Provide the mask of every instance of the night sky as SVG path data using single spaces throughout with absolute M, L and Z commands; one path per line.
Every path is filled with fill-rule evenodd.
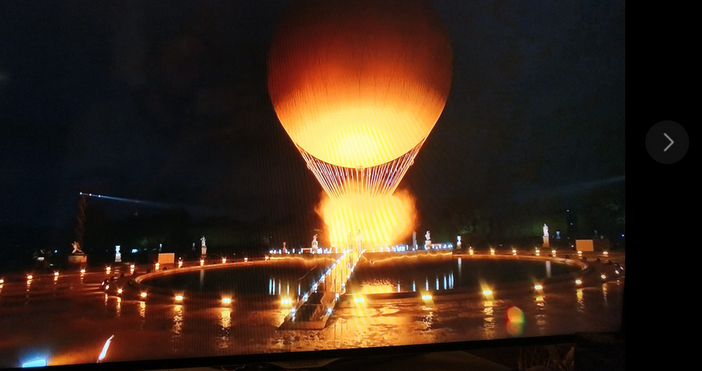
M 0 10 L 0 225 L 70 226 L 76 215 L 79 190 L 188 208 L 194 216 L 227 215 L 244 220 L 286 220 L 313 211 L 322 190 L 275 116 L 266 87 L 266 56 L 276 21 L 290 1 L 71 1 L 1 1 Z M 445 110 L 400 186 L 416 195 L 422 231 L 458 214 L 487 214 L 506 219 L 510 215 L 549 215 L 574 206 L 583 195 L 624 181 L 624 1 L 537 2 L 434 1 L 435 8 L 446 23 L 453 50 L 454 77 Z M 117 213 L 138 206 L 123 202 L 87 199 Z

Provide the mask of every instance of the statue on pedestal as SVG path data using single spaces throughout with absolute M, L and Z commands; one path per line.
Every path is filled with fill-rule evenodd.
M 73 252 L 72 250 L 71 254 L 84 254 L 84 253 L 81 249 L 80 244 L 76 241 L 75 240 L 72 244 Z
M 311 242 L 311 247 L 313 250 L 317 250 L 318 246 L 317 235 L 316 233 L 313 237 L 312 244 Z
M 545 224 L 544 223 L 543 230 L 543 247 L 547 248 L 548 246 L 549 248 L 549 233 L 548 226 Z
M 426 249 L 430 248 L 431 244 L 431 237 L 430 232 L 428 229 L 425 234 L 425 249 Z
M 206 245 L 206 240 L 204 236 L 202 236 L 200 240 L 201 244 L 201 255 L 204 256 L 206 255 L 207 248 Z

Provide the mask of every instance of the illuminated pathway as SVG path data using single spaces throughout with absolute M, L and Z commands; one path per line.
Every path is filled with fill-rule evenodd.
M 309 291 L 301 296 L 285 318 L 280 327 L 282 329 L 309 329 L 320 330 L 324 328 L 336 305 L 341 295 L 345 293 L 347 283 L 365 250 L 359 252 L 353 248 L 344 252 L 326 271 L 319 279 L 313 283 Z

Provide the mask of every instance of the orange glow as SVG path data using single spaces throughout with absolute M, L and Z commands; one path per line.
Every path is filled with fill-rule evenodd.
M 268 75 L 269 91 L 274 108 L 283 126 L 293 141 L 312 156 L 333 165 L 350 168 L 377 166 L 400 157 L 422 142 L 429 134 L 443 110 L 451 85 L 452 53 L 446 32 L 438 16 L 422 2 L 403 1 L 399 4 L 347 1 L 342 6 L 338 0 L 297 4 L 283 19 L 273 41 L 269 56 Z
M 317 209 L 317 211 L 329 229 L 329 238 L 332 245 L 339 247 L 349 246 L 353 244 L 359 231 L 361 231 L 361 242 L 363 246 L 390 245 L 400 241 L 412 232 L 415 226 L 416 218 L 414 199 L 406 192 L 397 192 L 392 195 L 376 195 L 372 196 L 359 193 L 350 193 L 337 198 L 324 197 Z
M 506 315 L 508 321 L 513 322 L 517 322 L 519 323 L 524 322 L 524 315 L 523 311 L 519 308 L 515 306 L 512 306 L 507 309 Z
M 396 292 L 396 287 L 390 284 L 386 284 L 388 285 L 364 285 L 361 290 L 361 294 L 363 295 L 376 294 L 391 293 Z

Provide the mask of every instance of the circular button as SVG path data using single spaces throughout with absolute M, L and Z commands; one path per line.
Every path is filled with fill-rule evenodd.
M 655 161 L 664 164 L 673 164 L 683 158 L 687 152 L 689 145 L 689 138 L 687 132 L 684 127 L 676 122 L 667 120 L 659 122 L 652 126 L 649 130 L 646 139 L 646 147 L 649 154 Z

